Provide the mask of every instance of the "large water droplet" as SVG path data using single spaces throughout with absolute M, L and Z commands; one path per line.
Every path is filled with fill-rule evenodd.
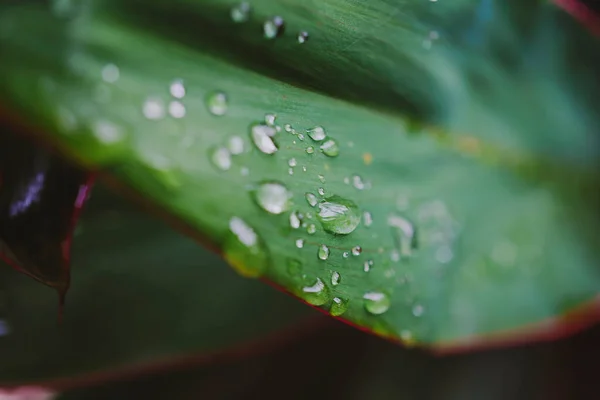
M 329 248 L 325 245 L 320 245 L 318 251 L 318 258 L 321 260 L 327 260 L 329 256 L 330 252 Z
M 259 185 L 258 188 L 253 191 L 254 198 L 257 204 L 264 210 L 272 214 L 280 214 L 288 210 L 291 204 L 292 193 L 282 184 L 278 182 L 264 182 Z
M 335 286 L 337 286 L 341 281 L 341 276 L 338 271 L 333 271 L 332 273 L 331 280 L 331 284 Z
M 225 171 L 229 170 L 232 164 L 231 160 L 231 156 L 228 149 L 221 147 L 217 147 L 211 151 L 210 158 L 212 164 L 220 170 Z
M 363 299 L 365 300 L 364 305 L 366 310 L 370 313 L 375 315 L 379 315 L 385 313 L 389 308 L 391 304 L 391 301 L 388 295 L 382 292 L 377 292 L 369 292 L 364 294 Z
M 349 200 L 336 195 L 328 197 L 319 203 L 319 211 L 317 216 L 324 230 L 330 233 L 337 234 L 348 234 L 354 231 L 360 222 L 361 218 L 359 210 L 355 203 Z
M 284 29 L 285 25 L 283 18 L 279 16 L 276 16 L 271 18 L 264 22 L 263 27 L 264 37 L 268 39 L 273 39 L 283 34 Z
M 269 154 L 274 154 L 279 149 L 272 138 L 276 133 L 275 128 L 269 126 L 264 124 L 253 124 L 250 128 L 250 135 L 252 140 L 255 145 L 262 153 Z
M 231 18 L 234 22 L 239 23 L 245 22 L 249 20 L 251 12 L 251 8 L 250 4 L 246 2 L 243 2 L 239 4 L 232 7 L 230 13 Z
M 348 307 L 348 300 L 337 297 L 332 298 L 332 302 L 329 313 L 333 316 L 340 316 L 345 313 Z
M 309 38 L 309 36 L 308 32 L 304 31 L 302 31 L 298 33 L 297 39 L 298 43 L 302 44 L 306 42 Z
M 309 137 L 315 141 L 321 141 L 327 137 L 326 133 L 323 127 L 319 126 L 316 126 L 316 127 L 309 129 L 306 131 Z
M 321 279 L 317 278 L 315 282 L 302 288 L 302 298 L 308 303 L 312 305 L 319 306 L 324 304 L 328 302 L 330 298 L 330 294 L 328 288 Z
M 324 155 L 331 157 L 337 157 L 339 154 L 339 147 L 337 143 L 334 139 L 329 139 L 323 143 L 320 147 L 320 149 Z
M 410 221 L 403 217 L 396 215 L 390 215 L 388 218 L 388 225 L 392 228 L 393 232 L 392 232 L 395 238 L 400 255 L 404 257 L 410 257 L 412 254 L 412 250 L 416 249 L 417 245 L 417 240 L 415 227 Z
M 227 111 L 228 107 L 228 101 L 227 96 L 224 92 L 218 91 L 214 91 L 216 92 L 211 92 L 207 95 L 205 100 L 207 109 L 211 114 L 216 116 L 220 116 L 224 115 Z
M 307 192 L 306 194 L 305 192 L 305 197 L 308 203 L 311 207 L 315 207 L 316 206 L 318 202 L 318 198 L 312 193 Z
M 244 276 L 253 277 L 262 275 L 268 267 L 269 261 L 268 254 L 263 243 L 253 229 L 244 221 L 237 217 L 232 217 L 229 222 L 229 234 L 226 239 L 223 246 L 225 259 L 237 272 Z

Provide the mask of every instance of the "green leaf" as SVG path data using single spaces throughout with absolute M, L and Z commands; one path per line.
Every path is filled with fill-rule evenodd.
M 54 292 L 23 275 L 0 264 L 0 383 L 4 385 L 20 382 L 42 381 L 61 382 L 56 378 L 68 378 L 69 382 L 110 376 L 109 369 L 117 375 L 157 365 L 194 359 L 188 357 L 204 355 L 208 359 L 245 343 L 249 345 L 267 333 L 283 328 L 311 313 L 293 300 L 260 283 L 241 279 L 212 254 L 121 200 L 109 194 L 101 187 L 96 187 L 85 211 L 73 244 L 72 287 L 67 297 L 64 319 L 59 326 L 57 319 L 57 296 Z
M 245 276 L 262 275 L 305 300 L 357 325 L 405 342 L 441 347 L 524 327 L 557 327 L 563 324 L 559 316 L 598 297 L 600 285 L 597 257 L 598 135 L 593 132 L 600 119 L 598 108 L 600 53 L 597 40 L 547 1 L 441 1 L 393 0 L 253 1 L 249 21 L 237 24 L 230 16 L 234 1 L 157 1 L 89 1 L 51 10 L 41 5 L 5 6 L 0 15 L 1 96 L 7 108 L 42 128 L 63 151 L 85 165 L 110 173 L 197 230 L 200 236 L 221 248 L 230 264 Z M 275 39 L 264 38 L 263 23 L 274 16 L 283 17 L 285 30 Z M 297 33 L 308 31 L 308 40 L 299 44 Z M 270 20 L 269 34 L 276 33 L 278 20 Z M 328 137 L 319 141 L 320 127 Z

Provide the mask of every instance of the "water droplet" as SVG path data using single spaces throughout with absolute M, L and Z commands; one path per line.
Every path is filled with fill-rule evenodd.
M 368 260 L 364 262 L 363 267 L 364 272 L 369 272 L 371 268 L 373 265 L 373 260 Z
M 335 286 L 337 286 L 341 281 L 341 276 L 337 271 L 333 271 L 332 273 L 331 280 L 331 284 Z
M 366 310 L 370 313 L 374 315 L 379 315 L 385 313 L 389 308 L 391 304 L 390 298 L 387 294 L 380 292 L 369 292 L 364 294 L 363 298 L 365 301 L 364 305 Z
M 229 138 L 228 143 L 228 148 L 231 154 L 236 155 L 238 155 L 244 152 L 244 146 L 245 148 L 244 140 L 239 136 L 233 136 Z
M 290 123 L 284 125 L 284 130 L 289 133 L 295 133 L 295 132 L 292 127 Z
M 303 248 L 304 246 L 304 240 L 302 239 L 297 239 L 295 242 L 296 247 L 299 248 Z
M 169 88 L 170 93 L 174 98 L 181 99 L 185 96 L 186 92 L 186 90 L 182 80 L 181 79 L 177 79 L 172 82 Z
M 348 177 L 344 177 L 343 181 L 345 184 L 349 184 L 350 182 L 350 178 Z
M 315 141 L 321 141 L 327 137 L 326 133 L 323 127 L 319 126 L 309 129 L 307 129 L 306 133 L 307 133 L 309 137 Z
M 298 43 L 302 44 L 306 42 L 309 38 L 309 36 L 308 32 L 304 31 L 300 31 L 297 37 L 297 39 Z
M 291 166 L 288 170 L 288 174 L 291 175 L 295 174 L 294 173 L 293 167 L 292 169 Z
M 365 211 L 363 214 L 363 223 L 366 227 L 370 227 L 371 226 L 373 221 L 371 212 Z
M 264 22 L 263 27 L 264 37 L 268 39 L 272 39 L 276 38 L 282 34 L 283 34 L 284 28 L 285 27 L 283 18 L 279 16 L 276 16 Z
M 291 204 L 291 200 L 292 194 L 284 185 L 278 182 L 264 182 L 259 185 L 258 188 L 253 191 L 254 198 L 257 204 L 264 210 L 272 214 L 280 214 L 288 210 Z
M 416 249 L 417 245 L 417 239 L 414 225 L 406 219 L 397 215 L 390 215 L 388 218 L 388 224 L 392 227 L 396 242 L 401 256 L 407 257 L 411 256 L 413 249 Z
M 321 183 L 325 183 L 325 177 L 323 175 L 319 174 L 318 176 L 319 180 Z
M 171 101 L 169 104 L 168 110 L 171 117 L 176 118 L 182 118 L 185 116 L 186 112 L 185 106 L 179 101 Z
M 318 258 L 321 260 L 327 260 L 329 256 L 330 252 L 329 248 L 325 245 L 320 245 L 318 251 Z
M 299 217 L 299 213 L 296 211 L 294 211 L 290 213 L 290 219 L 289 217 L 290 222 L 290 226 L 294 229 L 298 229 L 300 227 L 301 223 L 301 218 Z
M 111 63 L 104 66 L 101 73 L 102 77 L 103 80 L 108 83 L 114 83 L 119 79 L 120 73 L 119 68 L 115 65 Z
M 313 224 L 309 224 L 307 227 L 307 233 L 311 235 L 315 233 L 316 231 L 316 226 Z
M 351 251 L 353 256 L 357 256 L 361 254 L 362 252 L 362 247 L 360 246 L 356 246 L 351 249 Z
M 251 7 L 249 3 L 243 2 L 239 4 L 232 7 L 230 13 L 231 18 L 234 22 L 239 23 L 245 22 L 249 20 L 251 11 Z
M 237 217 L 232 217 L 229 222 L 229 227 L 230 233 L 227 237 L 224 244 L 224 256 L 227 262 L 239 273 L 244 276 L 252 277 L 261 276 L 268 267 L 269 262 L 269 258 L 264 245 L 254 230 L 241 219 Z
M 325 192 L 324 188 L 320 187 L 319 189 L 318 187 L 318 191 L 319 195 L 323 196 L 324 194 L 325 196 Z
M 240 174 L 243 176 L 245 176 L 249 175 L 249 171 L 250 172 L 248 167 L 241 167 L 240 172 Z
M 340 297 L 336 297 L 332 299 L 332 303 L 329 311 L 332 316 L 340 316 L 345 313 L 348 307 L 348 300 L 339 298 Z
M 302 166 L 302 171 L 304 172 L 308 171 L 307 170 L 306 166 Z
M 314 147 L 310 146 L 309 145 L 306 149 L 306 153 L 311 154 L 315 153 L 314 152 Z
M 339 147 L 337 143 L 334 139 L 329 139 L 323 143 L 320 147 L 320 149 L 324 155 L 331 157 L 337 157 L 339 154 Z
M 342 258 L 348 258 L 349 256 L 349 252 L 345 251 L 347 252 L 343 252 L 342 256 L 344 257 Z
M 291 167 L 295 167 L 297 164 L 297 162 L 295 158 L 292 158 L 288 160 L 288 165 Z
M 321 279 L 317 278 L 315 282 L 302 288 L 302 298 L 308 303 L 312 305 L 319 306 L 324 304 L 328 302 L 330 298 L 329 290 Z
M 265 123 L 269 126 L 273 127 L 275 126 L 276 116 L 275 114 L 269 113 L 267 114 L 265 114 L 265 119 L 264 117 Z
M 304 135 L 300 133 L 299 132 L 297 136 L 300 141 L 303 141 L 304 139 Z
M 162 119 L 165 114 L 165 108 L 161 99 L 155 98 L 147 98 L 143 105 L 143 113 L 145 117 L 151 120 L 155 120 Z
M 125 135 L 122 129 L 117 125 L 109 121 L 105 120 L 98 120 L 93 123 L 92 130 L 95 137 L 101 142 L 107 144 L 114 144 L 119 142 L 124 139 Z
M 213 150 L 210 156 L 210 159 L 214 166 L 223 171 L 226 171 L 230 169 L 232 164 L 231 160 L 231 156 L 228 149 L 222 147 L 218 147 Z
M 264 124 L 253 124 L 250 128 L 250 135 L 253 142 L 258 149 L 262 152 L 266 154 L 273 154 L 277 152 L 278 148 L 272 138 L 276 132 L 275 129 Z
M 325 198 L 319 204 L 319 211 L 317 216 L 324 230 L 330 233 L 337 234 L 349 234 L 354 231 L 359 224 L 361 219 L 359 210 L 355 203 L 349 200 L 336 195 Z
M 227 95 L 223 92 L 219 91 L 209 92 L 206 98 L 206 105 L 209 112 L 213 115 L 218 116 L 222 116 L 227 112 L 228 108 L 228 102 Z
M 454 255 L 452 250 L 450 246 L 446 245 L 443 245 L 436 249 L 435 256 L 437 262 L 444 264 L 449 262 L 453 259 Z
M 415 317 L 419 317 L 423 315 L 424 311 L 424 307 L 422 305 L 418 304 L 414 305 L 412 312 Z
M 305 197 L 308 203 L 311 207 L 315 207 L 316 206 L 318 202 L 318 198 L 312 193 L 307 192 L 306 194 L 305 192 Z
M 359 190 L 363 190 L 365 188 L 365 184 L 362 179 L 362 177 L 358 175 L 354 175 L 353 177 L 352 175 L 352 183 L 355 188 Z

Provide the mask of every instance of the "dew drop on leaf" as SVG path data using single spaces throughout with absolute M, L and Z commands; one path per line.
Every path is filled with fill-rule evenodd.
M 169 115 L 174 118 L 182 118 L 185 116 L 186 112 L 185 106 L 179 101 L 171 101 L 169 104 L 168 109 Z
M 324 155 L 331 157 L 337 157 L 339 154 L 339 147 L 337 143 L 334 139 L 329 139 L 323 143 L 320 147 L 320 149 Z
M 223 247 L 225 259 L 237 272 L 244 276 L 255 277 L 262 275 L 268 267 L 269 261 L 268 254 L 263 243 L 254 230 L 244 221 L 240 218 L 236 217 L 232 217 L 229 222 L 229 233 L 225 240 Z
M 272 214 L 280 214 L 288 210 L 291 204 L 292 193 L 288 190 L 286 186 L 278 182 L 263 182 L 253 191 L 254 199 L 259 206 L 264 210 Z
M 332 316 L 340 316 L 345 313 L 348 307 L 348 300 L 337 297 L 332 298 L 332 303 L 329 311 Z
M 101 74 L 102 75 L 102 79 L 107 83 L 114 83 L 118 81 L 120 74 L 119 68 L 114 64 L 110 63 L 103 67 Z
M 169 88 L 170 93 L 174 98 L 181 99 L 185 96 L 186 92 L 186 90 L 182 80 L 181 79 L 177 79 L 172 82 Z
M 343 252 L 342 256 L 344 257 L 342 258 L 348 258 L 349 256 L 349 252 L 345 251 L 347 252 Z
M 264 119 L 267 126 L 273 127 L 275 126 L 276 116 L 275 114 L 269 113 L 267 114 L 265 114 L 265 118 Z
M 299 248 L 303 248 L 304 246 L 304 240 L 302 239 L 297 239 L 295 242 L 296 247 Z
M 390 308 L 391 302 L 389 296 L 382 292 L 378 292 L 374 291 L 365 293 L 363 297 L 366 311 L 374 315 L 379 315 L 384 313 Z
M 306 133 L 307 133 L 309 137 L 315 141 L 321 141 L 325 139 L 327 135 L 323 127 L 319 126 L 315 126 L 314 128 L 307 129 Z
M 371 212 L 365 211 L 363 214 L 363 222 L 364 226 L 369 227 L 371 226 L 373 221 Z
M 417 241 L 415 228 L 413 224 L 407 219 L 398 215 L 390 215 L 388 218 L 388 225 L 392 228 L 392 232 L 396 245 L 401 256 L 405 257 L 409 257 L 412 255 L 412 251 L 417 248 Z
M 239 136 L 233 136 L 229 138 L 228 143 L 228 148 L 231 154 L 236 155 L 238 155 L 244 152 L 244 146 L 245 148 L 244 140 Z
M 364 262 L 363 267 L 363 271 L 365 272 L 369 272 L 373 265 L 374 264 L 373 260 L 368 260 Z
M 301 223 L 301 219 L 300 214 L 296 211 L 294 211 L 290 213 L 290 219 L 289 217 L 290 222 L 290 226 L 294 229 L 298 229 L 300 227 Z
M 357 175 L 353 175 L 355 176 L 352 176 L 352 183 L 355 189 L 361 190 L 365 189 L 365 184 L 361 176 Z
M 331 278 L 331 283 L 333 286 L 337 286 L 341 281 L 341 276 L 339 272 L 333 270 Z
M 308 146 L 306 149 L 306 153 L 309 154 L 313 154 L 314 152 L 314 147 L 312 146 Z
M 227 95 L 223 92 L 219 91 L 215 91 L 207 94 L 205 101 L 208 111 L 213 115 L 218 116 L 222 116 L 227 112 L 228 108 L 228 102 Z
M 418 304 L 415 304 L 412 309 L 412 313 L 415 317 L 419 317 L 423 315 L 424 311 L 424 307 L 422 305 Z
M 303 44 L 309 39 L 309 35 L 308 32 L 304 31 L 302 31 L 298 33 L 297 39 L 298 43 Z
M 211 163 L 217 168 L 222 171 L 226 171 L 230 169 L 232 164 L 231 157 L 229 150 L 223 147 L 217 147 L 211 151 L 210 158 Z
M 318 187 L 318 194 L 322 196 L 326 195 L 325 194 L 325 192 L 324 188 L 320 187 L 319 189 Z
M 316 233 L 316 228 L 315 224 L 309 224 L 306 229 L 308 234 L 312 235 L 312 234 Z
M 307 192 L 306 194 L 305 192 L 305 197 L 308 203 L 311 207 L 315 207 L 316 206 L 318 202 L 318 198 L 312 193 Z
M 292 158 L 288 160 L 288 163 L 289 167 L 295 167 L 297 164 L 297 162 L 295 158 Z
M 324 304 L 328 302 L 330 298 L 330 294 L 328 288 L 320 278 L 317 278 L 315 282 L 308 285 L 302 287 L 302 298 L 308 303 L 312 305 L 319 306 Z
M 278 148 L 272 138 L 276 132 L 274 128 L 264 124 L 254 124 L 250 126 L 250 135 L 252 140 L 255 145 L 262 153 L 267 154 L 273 154 L 277 152 Z
M 352 253 L 352 255 L 357 256 L 361 254 L 362 253 L 362 249 L 361 246 L 354 246 L 351 251 Z
M 360 222 L 361 218 L 358 208 L 355 203 L 350 200 L 335 195 L 326 198 L 319 203 L 319 210 L 317 217 L 325 231 L 335 234 L 349 234 L 354 231 Z
M 289 133 L 295 133 L 295 132 L 292 127 L 292 125 L 288 123 L 284 125 L 284 130 Z
M 284 29 L 285 25 L 283 18 L 279 16 L 276 16 L 269 19 L 264 22 L 263 27 L 264 37 L 268 39 L 274 39 L 278 37 L 283 34 Z
M 241 3 L 236 5 L 231 8 L 230 14 L 231 18 L 234 22 L 239 23 L 245 22 L 249 20 L 251 11 L 251 7 L 249 3 L 245 2 L 241 2 Z
M 329 248 L 325 245 L 320 245 L 318 251 L 318 258 L 321 260 L 327 260 L 329 256 L 330 252 Z
M 161 99 L 151 97 L 145 100 L 142 110 L 144 115 L 147 119 L 153 120 L 157 120 L 162 119 L 165 115 L 165 108 L 163 103 Z

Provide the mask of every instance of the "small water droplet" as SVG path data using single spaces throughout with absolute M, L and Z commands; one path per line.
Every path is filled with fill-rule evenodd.
M 284 130 L 289 133 L 295 133 L 293 129 L 291 123 L 290 125 L 289 123 L 284 125 Z
M 104 81 L 108 83 L 113 83 L 117 82 L 120 76 L 120 73 L 119 69 L 115 64 L 109 63 L 103 67 L 101 74 Z
M 169 88 L 170 93 L 174 98 L 181 99 L 185 96 L 186 92 L 186 90 L 182 80 L 181 79 L 177 79 L 172 82 Z
M 306 194 L 305 192 L 305 197 L 308 203 L 311 207 L 315 207 L 316 206 L 318 202 L 318 198 L 312 193 L 307 192 Z
M 320 149 L 324 155 L 331 157 L 337 157 L 339 154 L 339 147 L 337 143 L 334 139 L 329 139 L 323 143 L 320 147 Z
M 373 221 L 371 212 L 365 211 L 363 214 L 363 223 L 366 227 L 370 227 L 371 226 Z
M 302 298 L 308 303 L 312 305 L 319 306 L 324 304 L 328 302 L 330 298 L 329 290 L 322 280 L 318 277 L 315 282 L 302 288 Z
M 269 19 L 264 22 L 263 27 L 264 37 L 268 39 L 274 39 L 282 35 L 285 27 L 285 24 L 283 18 L 279 16 L 276 16 Z
M 353 256 L 357 256 L 361 254 L 362 252 L 362 247 L 360 246 L 354 246 L 351 250 Z
M 245 148 L 244 140 L 239 136 L 233 136 L 229 138 L 228 143 L 228 148 L 231 154 L 236 155 L 238 155 L 244 152 L 244 146 Z
M 398 248 L 401 256 L 408 257 L 412 255 L 412 250 L 417 248 L 417 240 L 415 228 L 411 222 L 405 218 L 397 215 L 390 215 L 388 218 L 388 225 L 392 228 Z
M 205 101 L 206 102 L 206 106 L 209 112 L 213 115 L 218 116 L 222 116 L 227 112 L 228 108 L 228 102 L 227 95 L 223 92 L 219 91 L 215 91 L 207 94 Z
M 319 180 L 321 183 L 325 183 L 325 177 L 323 175 L 319 174 L 318 176 Z
M 232 164 L 231 160 L 231 156 L 228 149 L 222 147 L 218 147 L 213 150 L 210 156 L 210 159 L 213 165 L 222 171 L 226 171 L 230 169 Z
M 338 271 L 333 271 L 332 273 L 331 280 L 331 284 L 335 286 L 337 286 L 341 281 L 341 276 Z
M 229 228 L 230 232 L 224 243 L 224 256 L 227 262 L 239 273 L 244 276 L 253 277 L 262 275 L 269 265 L 269 258 L 263 243 L 253 229 L 241 219 L 237 217 L 232 217 L 229 222 Z
M 304 172 L 308 171 L 307 170 L 306 166 L 302 166 L 302 171 Z
M 318 258 L 321 260 L 327 260 L 329 256 L 330 252 L 329 248 L 325 245 L 320 245 L 318 251 Z
M 255 145 L 262 153 L 269 154 L 274 154 L 278 149 L 272 137 L 276 133 L 275 129 L 264 124 L 253 124 L 250 128 L 250 135 L 252 140 Z
M 340 316 L 345 313 L 348 307 L 348 300 L 339 298 L 340 297 L 335 297 L 332 299 L 332 303 L 329 311 L 332 316 Z
M 113 144 L 117 143 L 121 141 L 126 137 L 121 127 L 109 121 L 105 120 L 98 120 L 93 123 L 92 128 L 93 133 L 96 138 L 101 142 L 107 144 Z
M 355 203 L 350 200 L 334 195 L 323 199 L 319 204 L 319 211 L 317 216 L 324 230 L 330 233 L 347 235 L 354 231 L 359 224 L 361 219 L 359 210 Z
M 436 249 L 435 256 L 436 260 L 440 263 L 445 264 L 449 262 L 453 259 L 454 255 L 452 250 L 450 246 L 446 245 L 443 245 Z
M 308 32 L 304 31 L 302 31 L 298 33 L 297 39 L 298 43 L 302 44 L 306 42 L 309 38 L 309 36 Z
M 165 108 L 163 103 L 161 99 L 155 98 L 147 98 L 143 105 L 143 113 L 145 117 L 151 120 L 155 120 L 162 119 L 165 115 Z
M 304 246 L 304 240 L 302 239 L 297 239 L 295 242 L 296 247 L 299 248 L 303 248 Z
M 241 2 L 241 3 L 232 7 L 230 13 L 231 18 L 234 22 L 239 23 L 245 22 L 249 20 L 251 12 L 251 7 L 249 3 L 245 2 Z
M 342 255 L 343 257 L 344 258 L 348 258 L 349 256 L 349 252 L 345 251 L 345 253 L 344 251 Z
M 349 177 L 345 177 L 343 180 L 344 183 L 346 184 L 350 184 L 350 179 Z
M 289 167 L 291 168 L 288 168 L 288 173 L 289 175 L 293 175 L 294 173 L 294 172 L 293 168 Z
M 424 307 L 422 305 L 418 304 L 417 304 L 413 306 L 412 312 L 415 317 L 419 317 L 423 315 L 424 311 Z
M 352 178 L 352 183 L 355 188 L 359 190 L 361 190 L 365 189 L 365 184 L 361 176 L 357 175 L 353 175 Z
M 303 141 L 304 139 L 304 135 L 300 133 L 299 132 L 297 136 L 300 141 Z
M 259 206 L 264 210 L 272 214 L 280 214 L 288 210 L 291 204 L 292 193 L 282 183 L 276 182 L 263 182 L 253 191 L 254 199 Z
M 179 101 L 171 101 L 169 104 L 168 110 L 171 117 L 176 118 L 182 118 L 185 116 L 186 112 L 185 106 Z
M 265 114 L 265 118 L 264 118 L 266 125 L 273 127 L 275 126 L 276 116 L 275 114 L 269 113 L 267 114 Z
M 315 233 L 316 231 L 316 226 L 313 224 L 309 224 L 307 227 L 307 233 L 311 235 Z
M 289 217 L 290 222 L 290 226 L 294 229 L 298 229 L 300 227 L 301 223 L 301 218 L 299 217 L 299 213 L 296 211 L 294 211 L 290 213 L 290 219 Z
M 288 160 L 288 163 L 289 167 L 295 167 L 297 164 L 297 162 L 295 158 L 292 158 Z
M 365 309 L 370 313 L 374 315 L 379 315 L 385 313 L 389 308 L 391 304 L 390 299 L 388 295 L 382 292 L 369 292 L 364 294 L 363 298 L 365 301 Z
M 324 194 L 325 196 L 325 192 L 324 188 L 320 187 L 319 189 L 318 187 L 318 191 L 319 195 L 323 196 Z
M 364 272 L 369 272 L 371 268 L 373 265 L 373 260 L 368 260 L 364 262 L 363 267 Z
M 240 174 L 243 176 L 245 176 L 249 175 L 249 171 L 250 172 L 248 167 L 241 167 L 240 172 Z
M 327 135 L 323 127 L 319 126 L 317 126 L 313 128 L 307 129 L 306 133 L 307 133 L 309 137 L 315 141 L 321 141 L 325 139 Z
M 306 149 L 306 153 L 309 154 L 313 154 L 314 152 L 314 147 L 310 146 L 309 145 Z

